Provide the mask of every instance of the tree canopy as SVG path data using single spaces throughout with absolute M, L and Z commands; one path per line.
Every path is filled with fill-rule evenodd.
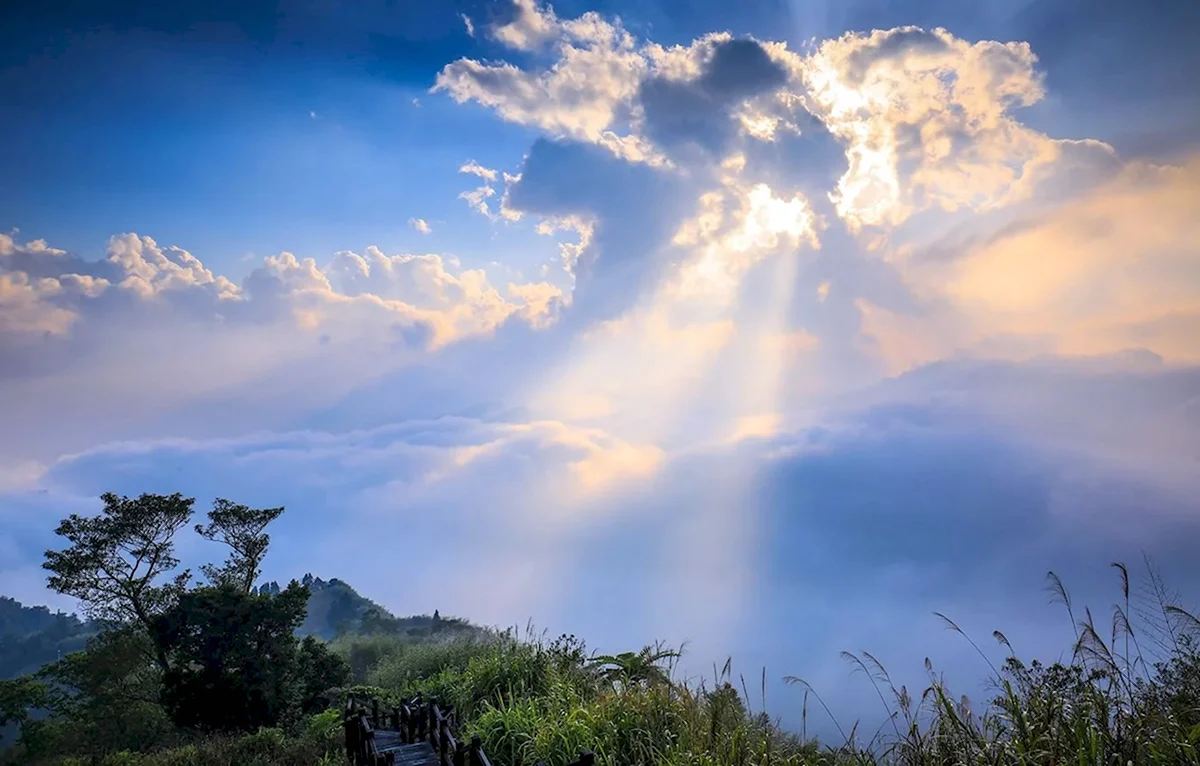
M 87 613 L 100 621 L 105 630 L 88 643 L 88 649 L 45 666 L 34 678 L 6 684 L 0 693 L 4 717 L 15 720 L 34 703 L 51 712 L 51 720 L 75 723 L 74 729 L 29 725 L 27 740 L 49 748 L 50 732 L 84 731 L 81 720 L 107 729 L 87 735 L 107 747 L 114 737 L 131 744 L 155 735 L 165 725 L 208 731 L 252 731 L 316 709 L 321 693 L 350 679 L 348 665 L 318 641 L 299 641 L 295 635 L 306 614 L 310 588 L 294 580 L 286 587 L 254 587 L 269 547 L 268 525 L 282 515 L 284 507 L 257 509 L 218 498 L 208 514 L 208 523 L 194 525 L 196 533 L 231 549 L 225 562 L 200 567 L 208 582 L 195 585 L 175 554 L 175 535 L 191 521 L 194 499 L 178 495 L 145 494 L 132 498 L 107 493 L 100 514 L 88 518 L 72 513 L 55 531 L 67 543 L 62 550 L 47 550 L 44 563 L 51 589 L 78 599 Z
M 207 539 L 224 543 L 231 549 L 230 558 L 221 566 L 206 565 L 202 570 L 213 585 L 226 584 L 248 593 L 252 590 L 260 572 L 261 563 L 269 545 L 270 537 L 265 532 L 266 527 L 284 512 L 285 508 L 254 509 L 218 497 L 209 513 L 210 524 L 195 526 L 196 532 Z

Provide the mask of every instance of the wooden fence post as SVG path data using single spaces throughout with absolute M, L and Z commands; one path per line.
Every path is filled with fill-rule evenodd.
M 352 764 L 356 764 L 356 757 L 358 749 L 358 730 L 357 722 L 351 715 L 349 711 L 345 714 L 343 724 L 344 728 L 345 746 L 347 758 Z
M 436 700 L 432 700 L 430 704 L 430 718 L 431 728 L 436 735 L 437 739 L 435 746 L 435 751 L 440 748 L 442 739 L 442 723 L 444 719 L 441 709 Z

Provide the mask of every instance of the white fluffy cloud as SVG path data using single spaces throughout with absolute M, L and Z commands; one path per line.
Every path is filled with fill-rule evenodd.
M 550 135 L 598 143 L 627 160 L 671 164 L 672 143 L 684 137 L 716 150 L 733 133 L 748 141 L 775 141 L 782 130 L 801 135 L 801 125 L 814 117 L 844 146 L 847 168 L 830 195 L 838 214 L 851 230 L 899 225 L 920 209 L 989 211 L 1029 199 L 1040 186 L 1053 184 L 1060 175 L 1112 166 L 1113 150 L 1102 142 L 1053 139 L 1019 122 L 1013 111 L 1040 101 L 1045 93 L 1035 54 L 1026 42 L 966 41 L 942 29 L 896 28 L 827 39 L 808 55 L 789 50 L 785 43 L 738 40 L 726 33 L 709 34 L 681 47 L 638 41 L 618 25 L 591 13 L 574 20 L 562 20 L 548 7 L 522 0 L 512 23 L 493 30 L 494 39 L 519 51 L 550 49 L 551 62 L 541 69 L 463 59 L 445 66 L 433 89 L 448 92 L 457 102 L 474 101 L 495 110 L 502 119 L 540 128 Z M 784 76 L 769 78 L 746 54 L 759 50 Z
M 488 182 L 494 182 L 497 178 L 497 170 L 484 167 L 472 160 L 465 163 L 458 169 L 460 173 L 475 175 Z
M 1195 278 L 1188 255 L 1195 247 L 1193 166 L 1150 168 L 1124 162 L 1103 141 L 1051 137 L 1022 123 L 1017 112 L 1046 98 L 1036 53 L 1024 41 L 964 40 L 945 30 L 910 27 L 846 34 L 801 53 L 775 42 L 756 43 L 718 32 L 671 48 L 635 39 L 618 24 L 590 14 L 569 21 L 530 1 L 521 3 L 511 23 L 492 31 L 494 39 L 515 49 L 539 53 L 530 69 L 460 60 L 445 67 L 436 86 L 460 101 L 473 100 L 494 109 L 501 118 L 538 127 L 547 133 L 600 144 L 632 163 L 654 158 L 670 173 L 686 177 L 701 213 L 684 223 L 673 244 L 685 252 L 664 279 L 694 286 L 734 269 L 733 285 L 761 256 L 739 266 L 738 243 L 773 233 L 759 221 L 767 206 L 739 220 L 740 233 L 706 234 L 722 206 L 751 209 L 755 199 L 773 200 L 771 212 L 796 245 L 816 245 L 825 222 L 809 200 L 783 185 L 762 183 L 775 172 L 746 143 L 778 141 L 782 131 L 802 136 L 814 119 L 844 150 L 846 169 L 827 191 L 832 211 L 866 254 L 887 261 L 910 306 L 902 310 L 864 295 L 838 294 L 863 321 L 859 349 L 881 358 L 892 372 L 966 349 L 978 354 L 1103 353 L 1143 346 L 1177 362 L 1197 360 Z M 680 140 L 718 151 L 716 158 L 678 152 Z M 824 304 L 831 283 L 827 277 L 809 286 Z M 610 76 L 594 77 L 589 62 L 605 61 Z M 472 204 L 486 206 L 483 189 Z M 570 248 L 568 262 L 582 254 Z
M 434 254 L 389 256 L 370 246 L 363 257 L 351 252 L 337 252 L 328 268 L 322 270 L 312 258 L 299 259 L 287 252 L 265 258 L 240 286 L 206 268 L 198 258 L 178 247 L 162 247 L 149 237 L 126 234 L 111 238 L 104 261 L 87 262 L 36 242 L 19 245 L 6 236 L 0 242 L 0 321 L 4 336 L 49 334 L 64 336 L 83 315 L 94 321 L 113 321 L 118 301 L 169 311 L 188 311 L 214 323 L 245 321 L 274 321 L 290 316 L 304 330 L 318 331 L 327 323 L 338 324 L 351 314 L 356 320 L 376 311 L 381 319 L 428 330 L 430 346 L 438 347 L 470 335 L 489 332 L 510 316 L 530 310 L 519 295 L 549 288 L 543 285 L 520 285 L 506 297 L 489 284 L 483 271 L 457 269 L 457 261 Z M 539 298 L 538 304 L 549 311 L 546 300 Z
M 1011 112 L 1045 97 L 1042 79 L 1036 68 L 1037 59 L 1026 42 L 964 41 L 943 29 L 903 28 L 851 34 L 822 43 L 816 52 L 797 66 L 814 110 L 834 135 L 844 142 L 849 166 L 831 197 L 851 228 L 900 224 L 915 210 L 929 207 L 989 209 L 1029 198 L 1035 185 L 1066 152 L 1063 144 L 1020 123 Z M 1098 160 L 1111 150 L 1097 143 Z
M 559 289 L 543 282 L 493 286 L 481 270 L 460 268 L 455 260 L 436 255 L 387 255 L 372 246 L 362 254 L 339 252 L 327 268 L 287 252 L 268 257 L 238 285 L 214 273 L 181 248 L 161 247 L 150 238 L 130 234 L 111 238 L 106 258 L 91 262 L 35 242 L 19 245 L 7 237 L 0 241 L 0 407 L 7 428 L 0 450 L 5 461 L 43 460 L 102 440 L 193 429 L 205 421 L 195 408 L 203 401 L 225 400 L 228 408 L 257 408 L 260 428 L 283 421 L 321 402 L 329 403 L 390 370 L 418 364 L 465 340 L 488 337 L 509 322 L 540 328 L 554 323 L 561 297 Z M 209 418 L 206 425 L 224 434 L 238 428 L 238 418 Z
M 458 194 L 458 198 L 466 201 L 469 207 L 478 213 L 493 221 L 505 220 L 514 221 L 521 219 L 520 211 L 513 210 L 508 204 L 508 186 L 520 180 L 519 176 L 515 176 L 485 167 L 472 160 L 465 163 L 459 168 L 459 173 L 477 176 L 484 182 L 478 187 Z M 498 211 L 494 212 L 489 201 L 497 195 L 496 186 L 497 180 L 502 180 L 505 191 L 500 195 Z
M 506 63 L 493 64 L 465 58 L 447 65 L 438 76 L 433 91 L 445 91 L 459 103 L 472 100 L 496 110 L 501 117 L 512 122 L 537 126 L 552 134 L 599 141 L 613 123 L 621 118 L 620 108 L 634 95 L 645 61 L 635 50 L 633 38 L 619 26 L 591 13 L 571 21 L 562 22 L 551 12 L 537 7 L 532 0 L 520 0 L 514 21 L 491 31 L 496 40 L 516 49 L 531 49 L 553 41 L 557 47 L 555 64 L 544 71 L 530 72 Z

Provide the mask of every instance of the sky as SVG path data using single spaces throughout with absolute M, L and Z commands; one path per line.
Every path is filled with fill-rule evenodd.
M 872 688 L 837 655 L 867 649 L 914 689 L 929 656 L 954 688 L 978 697 L 987 664 L 931 613 L 943 612 L 980 641 L 1001 628 L 1022 654 L 1053 660 L 1069 650 L 1071 623 L 1042 590 L 1048 569 L 1104 616 L 1120 592 L 1111 561 L 1152 562 L 1187 597 L 1200 571 L 1200 119 L 1195 2 L 827 0 L 619 2 L 332 2 L 60 3 L 6 4 L 0 36 L 0 594 L 73 609 L 46 588 L 41 559 L 64 515 L 98 511 L 100 493 L 185 492 L 202 512 L 218 497 L 287 511 L 275 528 L 264 578 L 339 577 L 399 614 L 439 611 L 487 624 L 574 633 L 606 651 L 688 641 L 684 673 L 702 674 L 732 655 L 735 672 L 769 676 L 768 709 L 795 725 L 802 697 L 782 676 L 806 678 L 844 721 L 883 722 Z M 185 534 L 178 543 L 189 565 L 215 555 L 208 543 Z

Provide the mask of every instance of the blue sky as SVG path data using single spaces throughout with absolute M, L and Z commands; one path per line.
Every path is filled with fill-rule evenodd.
M 1152 556 L 1184 591 L 1198 577 L 1200 415 L 1200 102 L 1186 76 L 1199 62 L 1185 35 L 1199 20 L 1193 3 L 976 2 L 363 3 L 45 4 L 6 10 L 0 29 L 0 168 L 0 594 L 70 606 L 46 591 L 39 561 L 61 516 L 97 508 L 99 493 L 187 492 L 202 510 L 215 497 L 289 509 L 277 528 L 265 575 L 341 577 L 399 613 L 437 609 L 492 624 L 535 623 L 584 636 L 606 650 L 688 639 L 691 672 L 731 655 L 744 673 L 805 676 L 845 718 L 876 715 L 868 688 L 837 658 L 841 649 L 870 650 L 916 687 L 926 655 L 971 693 L 986 668 L 929 614 L 943 610 L 980 637 L 1000 627 L 1020 649 L 1054 659 L 1071 630 L 1039 589 L 1049 568 L 1104 610 L 1117 593 L 1108 562 Z M 772 710 L 794 720 L 800 696 L 773 684 Z M 203 540 L 181 540 L 188 562 L 209 555 Z

